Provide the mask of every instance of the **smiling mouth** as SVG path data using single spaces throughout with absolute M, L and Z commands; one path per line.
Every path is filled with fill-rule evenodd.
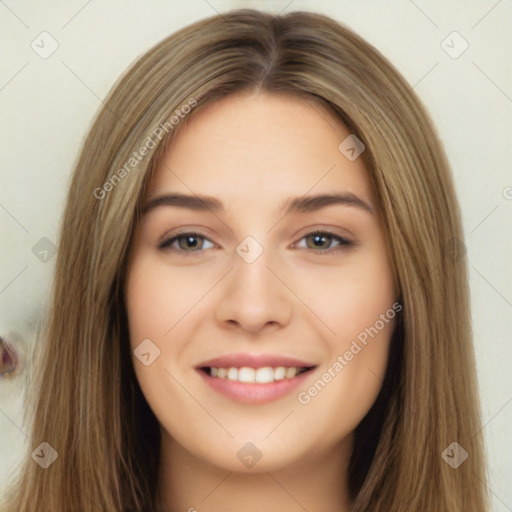
M 275 367 L 267 366 L 258 368 L 246 367 L 230 367 L 226 368 L 222 367 L 214 367 L 206 366 L 198 368 L 200 371 L 213 378 L 248 384 L 270 384 L 275 382 L 294 379 L 294 378 L 315 368 L 315 366 L 306 367 L 284 366 L 279 366 Z

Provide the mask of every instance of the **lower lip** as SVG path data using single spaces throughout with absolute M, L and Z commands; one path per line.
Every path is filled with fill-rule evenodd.
M 244 383 L 223 378 L 212 377 L 201 370 L 197 370 L 208 385 L 219 393 L 239 403 L 254 405 L 258 405 L 268 403 L 279 399 L 286 395 L 299 386 L 306 380 L 313 371 L 313 369 L 292 378 L 287 378 L 269 383 Z

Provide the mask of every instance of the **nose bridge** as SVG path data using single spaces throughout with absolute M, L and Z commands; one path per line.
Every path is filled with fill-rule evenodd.
M 246 294 L 250 296 L 255 296 L 262 292 L 269 292 L 273 284 L 269 282 L 272 275 L 269 269 L 272 265 L 272 251 L 261 248 L 261 253 L 258 254 L 257 248 L 251 247 L 250 243 L 245 242 L 239 245 L 234 263 L 234 271 L 238 284 L 238 288 L 242 296 Z M 246 249 L 249 244 L 249 250 Z M 252 291 L 251 294 L 246 292 Z
M 252 304 L 251 308 L 258 309 L 263 309 L 270 301 L 278 299 L 281 294 L 276 288 L 275 276 L 270 272 L 269 267 L 272 267 L 273 253 L 271 249 L 263 249 L 261 245 L 256 246 L 254 241 L 248 240 L 241 243 L 237 248 L 237 256 L 234 262 L 233 276 L 234 284 L 234 294 L 242 301 L 246 304 Z
M 283 325 L 289 322 L 292 314 L 293 305 L 290 297 L 285 287 L 269 268 L 275 267 L 276 255 L 274 250 L 265 248 L 252 237 L 248 237 L 237 246 L 234 257 L 232 270 L 229 274 L 228 281 L 222 292 L 222 296 L 217 311 L 217 317 L 220 322 L 235 322 L 246 330 L 255 331 L 269 323 Z

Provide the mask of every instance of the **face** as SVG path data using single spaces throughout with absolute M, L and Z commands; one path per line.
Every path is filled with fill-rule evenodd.
M 137 228 L 125 290 L 133 364 L 142 392 L 159 422 L 164 440 L 171 449 L 230 471 L 249 471 L 255 460 L 261 471 L 321 460 L 340 451 L 376 399 L 384 375 L 397 308 L 391 270 L 369 178 L 361 158 L 349 159 L 337 147 L 351 133 L 323 108 L 294 97 L 257 93 L 232 96 L 217 102 L 196 114 L 177 136 L 154 177 L 146 202 L 146 213 Z

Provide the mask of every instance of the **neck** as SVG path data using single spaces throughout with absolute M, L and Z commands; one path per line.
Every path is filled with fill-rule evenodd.
M 258 472 L 240 473 L 221 468 L 194 456 L 177 443 L 166 433 L 162 431 L 161 459 L 157 495 L 157 512 L 216 512 L 220 510 L 242 510 L 246 512 L 281 512 L 285 510 L 289 512 L 310 512 L 331 510 L 339 512 L 348 512 L 350 508 L 347 470 L 352 444 L 352 437 L 344 439 L 328 453 L 316 454 L 286 467 L 270 471 L 262 469 Z

